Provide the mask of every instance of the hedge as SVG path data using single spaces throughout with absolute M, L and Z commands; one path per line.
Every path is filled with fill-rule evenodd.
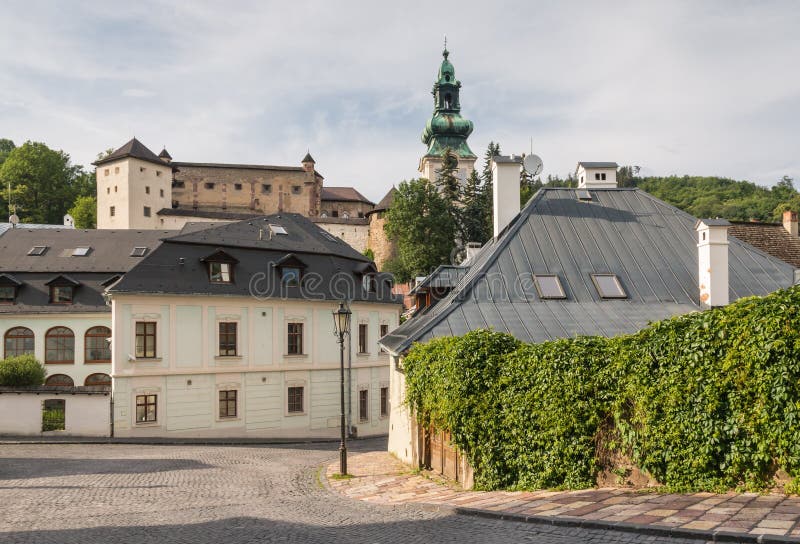
M 800 481 L 800 286 L 763 296 L 747 298 L 720 309 L 696 312 L 656 323 L 635 334 L 613 338 L 580 337 L 527 345 L 508 335 L 482 329 L 460 337 L 440 338 L 413 347 L 404 359 L 408 403 L 424 425 L 430 423 L 451 433 L 453 442 L 465 454 L 475 470 L 476 487 L 484 489 L 586 488 L 595 485 L 600 466 L 599 453 L 603 447 L 620 453 L 671 491 L 718 491 L 735 488 L 755 491 L 769 487 L 777 470 L 782 469 L 794 479 L 785 489 L 797 492 Z
M 19 355 L 21 356 L 10 357 L 0 361 L 0 386 L 34 386 L 43 384 L 46 374 L 46 368 L 32 355 Z

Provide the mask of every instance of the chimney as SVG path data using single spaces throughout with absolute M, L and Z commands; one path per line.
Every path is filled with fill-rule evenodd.
M 461 265 L 465 265 L 470 263 L 480 251 L 482 246 L 481 242 L 468 242 L 466 246 L 465 253 L 465 258 Z
M 699 286 L 699 300 L 702 308 L 711 308 L 724 306 L 729 303 L 729 254 L 728 229 L 731 225 L 726 219 L 699 219 L 694 228 L 698 233 L 698 260 L 699 274 L 698 278 Z
M 618 163 L 614 162 L 596 162 L 580 161 L 576 168 L 576 174 L 579 189 L 593 189 L 614 188 L 618 187 L 617 176 Z
M 788 210 L 783 212 L 783 226 L 788 233 L 797 238 L 799 234 L 798 225 L 798 216 L 797 212 Z
M 493 184 L 493 234 L 496 239 L 500 233 L 520 212 L 520 170 L 522 162 L 522 157 L 511 155 L 513 156 L 493 156 L 491 165 Z

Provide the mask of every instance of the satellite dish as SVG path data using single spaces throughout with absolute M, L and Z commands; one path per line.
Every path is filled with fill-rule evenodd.
M 541 172 L 543 167 L 543 163 L 542 159 L 538 155 L 530 154 L 525 157 L 523 161 L 523 166 L 526 172 L 533 177 L 538 176 Z

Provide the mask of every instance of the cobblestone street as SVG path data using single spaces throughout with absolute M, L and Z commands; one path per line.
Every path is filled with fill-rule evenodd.
M 289 446 L 175 446 L 43 444 L 0 445 L 0 543 L 105 543 L 176 542 L 198 544 L 206 543 L 273 542 L 373 543 L 386 542 L 499 542 L 562 543 L 683 542 L 630 533 L 535 525 L 463 516 L 427 510 L 415 505 L 376 505 L 347 498 L 329 491 L 320 480 L 320 467 L 337 459 L 337 444 Z M 385 449 L 382 439 L 352 443 L 353 452 Z

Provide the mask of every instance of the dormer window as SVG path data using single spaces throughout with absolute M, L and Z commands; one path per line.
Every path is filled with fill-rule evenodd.
M 371 292 L 375 292 L 377 287 L 376 279 L 374 274 L 366 274 L 362 276 L 362 288 L 365 292 L 369 293 Z
M 50 302 L 54 304 L 68 304 L 73 302 L 74 287 L 65 285 L 64 286 L 54 285 L 50 287 Z
M 600 297 L 606 299 L 623 299 L 628 297 L 618 277 L 614 274 L 592 274 L 591 277 Z
M 12 276 L 8 274 L 0 274 L 0 304 L 14 304 L 17 292 L 22 283 Z
M 301 285 L 306 264 L 295 255 L 290 253 L 280 259 L 272 265 L 278 270 L 282 285 L 289 286 L 297 286 Z
M 281 272 L 282 284 L 289 286 L 299 286 L 301 279 L 301 269 L 298 267 L 282 267 Z
M 208 268 L 209 280 L 212 283 L 233 283 L 234 279 L 234 267 L 238 260 L 219 248 L 216 252 L 200 260 L 206 263 Z
M 212 283 L 231 283 L 232 276 L 230 263 L 216 262 L 209 262 L 209 278 Z

